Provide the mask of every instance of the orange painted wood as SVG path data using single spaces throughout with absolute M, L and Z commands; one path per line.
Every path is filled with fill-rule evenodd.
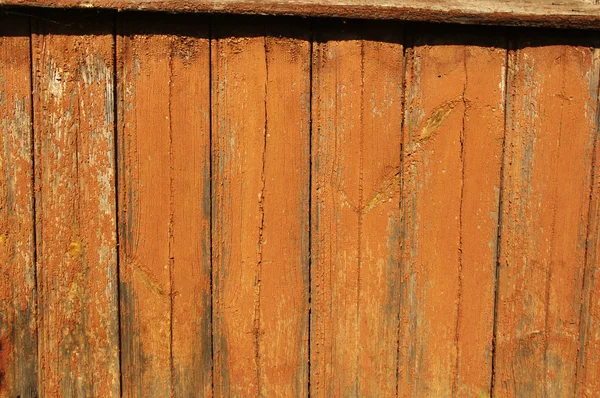
M 504 165 L 501 244 L 498 289 L 497 327 L 494 394 L 500 396 L 568 396 L 575 394 L 578 354 L 580 347 L 580 322 L 583 288 L 593 152 L 597 131 L 598 84 L 599 63 L 588 41 L 549 40 L 541 35 L 532 34 L 529 39 L 519 39 L 510 53 L 506 153 Z
M 600 390 L 600 284 L 598 250 L 600 242 L 600 194 L 598 129 L 600 62 L 599 39 L 589 32 L 517 30 L 314 19 L 81 12 L 44 12 L 28 17 L 2 8 L 0 20 L 0 396 L 320 396 L 595 396 Z
M 37 396 L 37 364 L 36 301 L 33 178 L 33 157 L 31 119 L 32 114 L 31 93 L 30 18 L 0 16 L 0 176 L 0 265 L 0 396 L 13 396 L 30 397 Z
M 214 388 L 216 396 L 302 396 L 307 394 L 308 345 L 308 251 L 309 155 L 310 47 L 307 26 L 303 21 L 280 21 L 266 28 L 261 20 L 248 24 L 247 20 L 218 20 L 213 20 L 214 38 L 212 43 L 213 197 L 213 278 L 214 325 L 213 329 L 215 372 Z
M 83 24 L 72 15 L 52 15 L 56 23 L 37 20 L 33 30 L 34 116 L 37 260 L 40 396 L 118 396 L 120 387 L 118 326 L 114 135 L 114 44 L 111 19 L 100 16 Z
M 586 252 L 581 309 L 580 331 L 576 375 L 576 392 L 577 396 L 593 397 L 600 389 L 600 358 L 598 354 L 600 350 L 600 294 L 600 261 L 598 249 L 600 248 L 600 179 L 598 167 L 600 146 L 598 144 L 598 136 L 596 132 L 591 169 L 592 183 L 590 193 L 590 203 L 586 241 Z M 600 61 L 600 49 L 595 48 L 593 55 L 593 69 L 596 70 Z M 590 76 L 590 89 L 598 87 L 600 75 Z M 596 114 L 598 111 L 598 104 L 596 104 Z
M 119 171 L 121 310 L 121 342 L 123 377 L 123 396 L 211 396 L 210 283 L 210 224 L 209 57 L 208 26 L 204 19 L 171 18 L 157 27 L 155 19 L 124 16 L 120 19 L 117 51 L 119 66 Z
M 356 24 L 319 24 L 313 51 L 312 228 L 311 396 L 390 396 L 396 394 L 396 378 L 399 293 L 399 215 L 403 64 L 402 30 Z
M 464 77 L 464 87 L 463 98 L 465 102 L 464 123 L 462 134 L 462 164 L 461 239 L 461 260 L 459 272 L 459 288 L 457 329 L 455 338 L 457 359 L 453 385 L 454 393 L 459 396 L 485 396 L 490 390 L 493 352 L 492 343 L 494 316 L 494 298 L 496 282 L 497 242 L 501 181 L 502 152 L 504 140 L 506 56 L 506 42 L 503 36 L 490 35 L 488 39 L 475 40 L 473 35 L 465 35 L 465 42 L 474 41 L 473 45 L 463 47 Z
M 172 212 L 171 235 L 172 330 L 173 392 L 175 396 L 188 397 L 210 397 L 212 393 L 211 302 L 211 253 L 210 226 L 211 211 L 210 122 L 209 108 L 210 94 L 210 82 L 207 75 L 209 68 L 209 43 L 206 19 L 193 18 L 172 20 L 169 31 L 175 33 L 171 38 L 171 75 L 170 102 L 171 140 L 171 204 Z
M 455 33 L 454 37 L 445 40 L 437 30 L 428 32 L 423 29 L 415 31 L 412 48 L 408 52 L 406 86 L 406 117 L 404 127 L 403 147 L 401 316 L 398 394 L 402 396 L 483 396 L 489 394 L 491 379 L 496 244 L 498 228 L 498 208 L 504 127 L 504 76 L 506 54 L 501 37 L 491 35 L 485 39 L 473 34 Z
M 265 25 L 265 50 L 266 86 L 265 97 L 266 133 L 264 153 L 263 190 L 261 196 L 263 216 L 261 245 L 260 296 L 260 319 L 259 354 L 261 370 L 260 393 L 265 396 L 306 396 L 308 392 L 308 343 L 309 321 L 308 313 L 309 297 L 309 258 L 310 130 L 310 32 L 306 21 L 284 20 Z

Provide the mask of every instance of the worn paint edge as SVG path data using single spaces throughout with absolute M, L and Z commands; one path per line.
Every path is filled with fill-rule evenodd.
M 0 0 L 0 6 L 17 7 L 99 9 L 177 12 L 249 14 L 266 15 L 292 15 L 308 17 L 329 17 L 440 22 L 468 24 L 550 27 L 588 29 L 600 29 L 600 8 L 596 5 L 573 1 L 561 4 L 525 4 L 513 1 L 492 3 L 484 0 L 472 0 L 459 5 L 454 5 L 440 1 L 435 3 L 427 0 L 395 0 L 383 3 L 372 0 L 362 2 L 343 0 L 337 0 L 324 4 L 316 0 L 125 0 Z

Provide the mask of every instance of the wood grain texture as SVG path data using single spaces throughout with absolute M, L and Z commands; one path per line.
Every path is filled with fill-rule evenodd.
M 485 396 L 490 391 L 492 371 L 492 346 L 497 256 L 497 243 L 502 162 L 505 126 L 505 86 L 507 54 L 505 37 L 497 35 L 488 35 L 488 39 L 480 39 L 475 34 L 466 36 L 463 40 L 468 44 L 471 40 L 475 43 L 463 46 L 464 78 L 464 89 L 463 98 L 465 105 L 462 138 L 462 164 L 461 239 L 457 330 L 455 338 L 457 359 L 453 385 L 455 395 L 464 397 Z
M 114 46 L 111 19 L 96 14 L 94 20 L 62 14 L 53 16 L 54 23 L 38 20 L 34 27 L 32 39 L 35 99 L 34 103 L 37 260 L 40 396 L 119 396 L 118 326 L 116 250 L 116 223 L 114 159 Z
M 565 27 L 588 29 L 600 29 L 600 8 L 591 0 L 567 0 L 563 1 L 543 0 L 532 1 L 506 0 L 502 1 L 482 0 L 463 0 L 450 2 L 446 0 L 251 0 L 0 0 L 0 6 L 17 6 L 63 8 L 104 8 L 120 10 L 145 10 L 179 12 L 224 13 L 243 14 L 317 16 L 370 19 L 388 19 L 437 22 L 448 22 L 466 24 L 486 24 L 499 25 Z
M 156 19 L 125 14 L 120 18 L 117 54 L 119 65 L 119 190 L 122 352 L 123 396 L 211 396 L 211 372 L 210 235 L 210 136 L 209 49 L 207 21 L 203 19 L 171 17 L 158 25 Z
M 36 301 L 34 229 L 32 130 L 31 125 L 32 108 L 31 103 L 31 93 L 30 22 L 27 18 L 0 16 L 0 176 L 0 265 L 0 397 L 20 396 L 27 398 L 37 397 L 37 360 Z
M 504 163 L 502 220 L 498 291 L 496 351 L 494 396 L 569 396 L 575 393 L 578 354 L 580 347 L 580 323 L 586 250 L 593 150 L 596 137 L 599 63 L 588 41 L 577 40 L 563 41 L 531 34 L 529 39 L 516 42 L 510 54 L 506 155 Z
M 596 125 L 595 144 L 591 168 L 592 185 L 590 191 L 590 203 L 586 241 L 586 253 L 583 285 L 579 342 L 579 348 L 577 360 L 576 394 L 579 396 L 592 397 L 600 390 L 600 358 L 598 354 L 600 350 L 600 281 L 599 268 L 600 260 L 599 256 L 600 240 L 600 176 L 598 168 L 600 157 L 600 147 L 598 143 L 598 130 L 600 126 Z M 593 68 L 597 70 L 600 59 L 600 50 L 596 44 L 593 55 Z M 594 88 L 598 88 L 600 75 L 590 76 L 590 88 L 592 96 Z M 596 103 L 596 120 L 598 120 L 598 103 Z
M 494 296 L 498 210 L 504 127 L 504 77 L 506 53 L 501 37 L 491 35 L 483 40 L 475 34 L 461 34 L 459 30 L 451 39 L 443 39 L 437 30 L 427 32 L 423 29 L 415 32 L 412 46 L 407 53 L 406 107 L 403 146 L 401 317 L 398 394 L 402 396 L 484 396 L 489 394 L 491 379 Z
M 175 396 L 188 397 L 210 397 L 212 393 L 211 301 L 211 251 L 210 228 L 211 207 L 210 126 L 210 98 L 208 21 L 203 18 L 173 19 L 170 26 L 173 33 L 171 48 L 171 77 L 170 100 L 171 142 L 171 190 L 172 212 L 171 235 L 172 331 L 173 391 Z
M 217 18 L 212 46 L 213 88 L 212 103 L 213 139 L 213 269 L 215 396 L 305 396 L 308 383 L 308 252 L 309 154 L 310 48 L 307 23 L 298 20 L 273 22 L 266 31 L 263 20 L 230 20 L 221 22 Z
M 311 367 L 311 396 L 390 396 L 396 394 L 396 378 L 399 287 L 399 215 L 403 61 L 402 30 L 354 24 L 348 26 L 338 23 L 317 29 L 313 57 L 312 228 Z
M 600 389 L 600 286 L 599 264 L 600 226 L 599 121 L 600 43 L 591 31 L 515 30 L 390 22 L 223 16 L 48 10 L 31 17 L 13 14 L 28 10 L 1 9 L 0 22 L 0 397 L 75 396 L 321 396 L 451 396 L 462 397 L 597 396 Z M 234 12 L 331 12 L 344 9 L 329 0 L 307 11 L 274 0 L 209 3 L 199 0 L 181 11 L 239 5 Z M 388 7 L 348 0 L 346 14 Z M 173 3 L 143 0 L 136 5 L 160 7 Z

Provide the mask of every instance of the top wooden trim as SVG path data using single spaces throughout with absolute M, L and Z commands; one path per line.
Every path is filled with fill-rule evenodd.
M 277 15 L 317 16 L 375 19 L 390 19 L 416 21 L 447 22 L 466 24 L 476 24 L 522 26 L 537 26 L 592 29 L 600 29 L 600 5 L 594 4 L 594 0 L 587 1 L 579 0 L 554 1 L 550 0 L 415 0 L 0 0 L 0 6 L 26 6 L 64 8 L 88 8 L 127 10 L 151 10 L 155 11 Z

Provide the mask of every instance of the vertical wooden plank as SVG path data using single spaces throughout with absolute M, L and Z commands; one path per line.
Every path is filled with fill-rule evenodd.
M 0 240 L 0 396 L 20 396 L 26 398 L 37 396 L 37 354 L 34 225 L 32 142 L 31 138 L 31 93 L 30 22 L 28 18 L 0 14 L 0 145 Z
M 118 43 L 119 83 L 119 180 L 120 232 L 123 389 L 123 396 L 211 396 L 210 293 L 210 257 L 209 68 L 208 25 L 206 19 L 125 14 L 120 18 Z
M 460 46 L 443 45 L 429 46 L 432 38 L 417 34 L 407 56 L 407 79 L 406 118 L 404 130 L 403 187 L 403 254 L 399 383 L 399 396 L 433 395 L 449 397 L 452 393 L 453 373 L 456 361 L 455 341 L 460 270 L 461 214 L 463 159 L 463 124 L 466 107 L 465 94 L 465 49 Z
M 308 266 L 309 140 L 310 48 L 307 23 L 297 20 L 215 19 L 215 36 L 212 45 L 213 91 L 212 112 L 213 128 L 213 259 L 215 390 L 216 396 L 302 396 L 307 394 L 308 338 Z
M 171 268 L 169 247 L 171 214 L 170 169 L 170 131 L 169 108 L 170 86 L 170 37 L 165 34 L 157 34 L 150 28 L 144 29 L 134 15 L 120 15 L 117 24 L 118 103 L 119 109 L 118 140 L 119 146 L 118 171 L 119 211 L 121 336 L 122 394 L 127 397 L 152 395 L 170 396 L 172 392 L 171 371 Z
M 600 159 L 600 145 L 598 145 L 598 111 L 598 103 L 596 103 L 596 131 L 593 157 L 591 165 L 592 181 L 590 193 L 590 208 L 588 216 L 588 224 L 586 244 L 586 255 L 583 285 L 579 343 L 579 350 L 577 360 L 577 377 L 576 396 L 593 397 L 600 389 L 600 359 L 597 354 L 600 350 L 600 276 L 598 271 L 600 262 L 599 254 L 600 242 L 600 176 L 598 167 Z M 593 54 L 593 73 L 600 73 L 600 50 L 597 44 Z M 593 95 L 593 89 L 597 90 L 596 99 L 600 93 L 599 88 L 599 81 L 600 75 L 590 76 L 590 91 Z
M 329 23 L 318 30 L 313 56 L 313 127 L 312 249 L 311 396 L 390 396 L 396 394 L 396 378 L 399 288 L 399 215 L 403 60 L 402 29 L 396 25 L 374 26 L 356 23 L 346 25 Z
M 248 26 L 248 19 L 235 22 L 214 18 L 213 23 L 213 39 L 211 45 L 212 99 L 213 209 L 213 331 L 215 371 L 214 391 L 216 396 L 258 396 L 260 392 L 260 307 L 262 251 L 263 211 L 264 172 L 263 165 L 266 132 L 265 97 L 267 76 L 264 25 Z
M 415 32 L 412 48 L 407 53 L 406 114 L 404 130 L 402 203 L 403 229 L 399 377 L 398 393 L 402 396 L 478 396 L 490 394 L 491 373 L 498 208 L 504 127 L 504 75 L 506 54 L 502 39 L 492 33 L 483 38 L 475 33 L 455 31 L 452 40 L 442 39 L 443 35 L 437 30 Z
M 579 347 L 580 318 L 590 191 L 590 174 L 596 130 L 598 63 L 594 58 L 592 49 L 581 40 L 549 41 L 541 35 L 529 35 L 531 39 L 519 41 L 510 55 L 508 127 L 504 168 L 500 267 L 499 272 L 495 374 L 495 396 L 572 396 L 575 392 L 576 365 Z
M 263 153 L 263 188 L 260 198 L 263 215 L 261 235 L 260 283 L 259 348 L 261 372 L 260 391 L 261 396 L 290 396 L 303 397 L 308 395 L 309 264 L 310 128 L 310 37 L 309 25 L 305 20 L 272 20 L 267 24 L 265 37 L 266 65 L 265 112 L 266 118 L 265 147 Z
M 171 271 L 173 392 L 176 397 L 212 397 L 211 296 L 211 233 L 210 228 L 211 206 L 210 127 L 210 66 L 208 28 L 208 19 L 195 17 L 186 18 L 180 17 L 171 21 L 166 20 L 163 15 L 162 19 L 175 35 L 171 39 L 170 115 L 171 129 Z
M 113 98 L 114 52 L 113 25 L 111 16 L 94 14 L 92 19 L 82 14 L 61 14 L 38 20 L 33 33 L 34 95 L 37 262 L 39 302 L 40 396 L 119 396 L 118 311 L 116 269 L 116 220 L 114 168 L 114 102 Z
M 507 45 L 503 35 L 488 30 L 488 39 L 475 39 L 477 33 L 464 36 L 463 60 L 464 108 L 461 142 L 462 158 L 462 195 L 460 220 L 461 240 L 459 278 L 459 292 L 457 314 L 457 327 L 455 339 L 457 357 L 453 385 L 455 395 L 467 397 L 485 397 L 491 390 L 494 316 L 499 216 L 499 207 L 505 126 L 505 112 Z

